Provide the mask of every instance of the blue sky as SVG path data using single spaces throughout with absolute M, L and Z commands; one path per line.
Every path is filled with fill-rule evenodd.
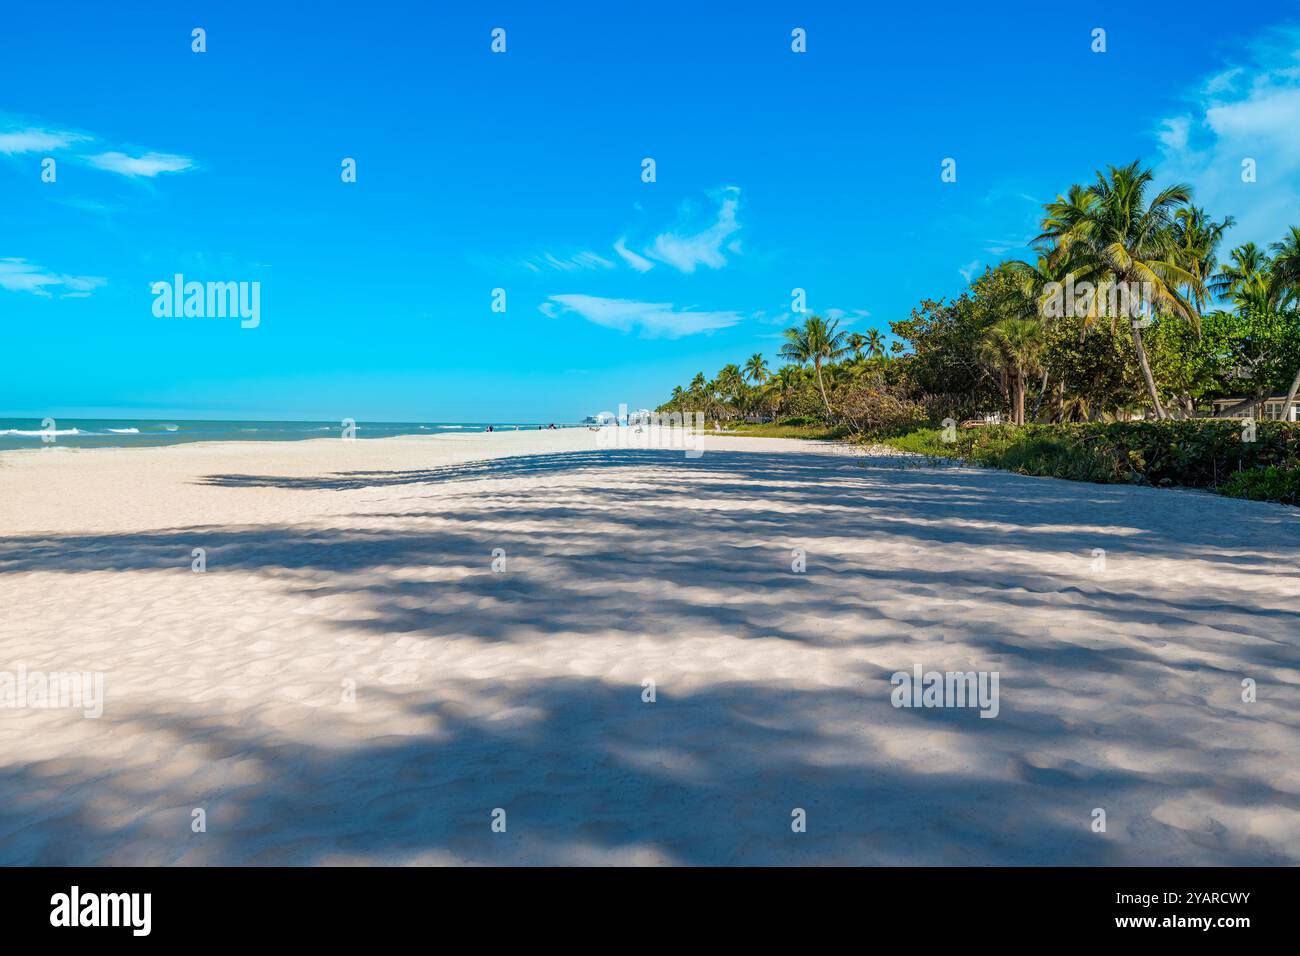
M 465 4 L 470 13 L 378 0 L 364 4 L 167 3 L 10 5 L 0 37 L 0 369 L 0 416 L 237 417 L 446 421 L 571 420 L 619 405 L 656 405 L 675 384 L 761 350 L 773 364 L 794 288 L 806 288 L 809 308 L 863 331 L 902 317 L 924 296 L 954 295 L 983 265 L 1024 254 L 1043 202 L 1103 164 L 1145 159 L 1166 179 L 1190 181 L 1211 212 L 1241 220 L 1231 240 L 1270 242 L 1300 218 L 1300 42 L 1292 7 L 1195 3 L 1010 3 L 995 17 L 987 4 Z M 248 330 L 232 319 L 155 318 L 150 285 L 179 273 L 188 280 L 261 283 L 260 325 Z M 1241 157 L 1257 159 L 1258 182 L 1240 183 Z M 943 158 L 957 159 L 957 182 L 940 182 Z M 790 31 L 807 30 L 807 53 L 792 53 Z M 344 157 L 357 160 L 357 183 L 340 181 Z M 207 53 L 192 53 L 192 28 L 206 29 Z M 490 32 L 506 29 L 506 53 L 492 54 Z M 1106 53 L 1090 52 L 1095 27 L 1106 29 Z M 506 312 L 491 311 L 492 289 L 506 289 Z M 657 182 L 642 183 L 643 158 L 655 159 Z M 56 160 L 56 182 L 41 181 L 43 159 Z

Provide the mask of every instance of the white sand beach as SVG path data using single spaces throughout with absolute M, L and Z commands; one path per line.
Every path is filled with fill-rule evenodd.
M 844 445 L 712 436 L 698 459 L 678 451 L 600 450 L 590 430 L 365 440 L 198 444 L 146 449 L 36 450 L 0 454 L 0 672 L 103 672 L 103 716 L 35 706 L 0 708 L 0 864 L 1300 864 L 1300 510 L 1197 493 L 1062 482 L 867 454 Z M 999 672 L 1000 710 L 894 708 L 890 674 L 923 669 Z M 206 551 L 206 572 L 191 570 L 194 548 Z M 793 549 L 806 551 L 806 572 L 792 571 Z M 806 810 L 806 833 L 791 830 L 795 809 Z M 1255 681 L 1257 700 L 1243 701 L 1243 678 Z M 506 832 L 492 830 L 494 809 L 505 810 Z M 1094 832 L 1094 808 L 1105 810 L 1106 832 Z

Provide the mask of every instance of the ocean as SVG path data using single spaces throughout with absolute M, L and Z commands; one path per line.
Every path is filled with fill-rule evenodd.
M 285 441 L 342 436 L 342 422 L 306 421 L 231 421 L 209 420 L 100 419 L 69 417 L 56 419 L 52 428 L 35 419 L 0 418 L 0 450 L 54 447 L 133 447 L 167 445 L 200 441 Z M 355 436 L 358 440 L 399 436 L 483 432 L 490 427 L 500 431 L 535 430 L 551 423 L 525 423 L 521 422 L 479 423 L 361 422 L 355 424 Z M 556 423 L 556 427 L 577 427 L 570 424 Z

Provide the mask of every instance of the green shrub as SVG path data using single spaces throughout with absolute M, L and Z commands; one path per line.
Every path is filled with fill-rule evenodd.
M 1292 505 L 1300 505 L 1300 469 L 1268 466 L 1237 472 L 1219 486 L 1217 490 L 1224 495 L 1260 501 L 1274 501 Z
M 954 442 L 944 444 L 937 429 L 919 429 L 887 440 L 892 446 L 923 454 L 959 457 L 980 464 L 1026 474 L 1105 483 L 1125 483 L 1217 489 L 1244 471 L 1272 469 L 1274 474 L 1295 475 L 1300 467 L 1300 426 L 1277 422 L 1258 422 L 1253 442 L 1244 441 L 1241 421 L 1192 419 L 1183 421 L 1100 423 L 1022 426 L 996 425 L 957 430 Z M 1250 487 L 1291 487 L 1284 482 L 1298 480 L 1291 478 L 1241 479 L 1261 483 Z

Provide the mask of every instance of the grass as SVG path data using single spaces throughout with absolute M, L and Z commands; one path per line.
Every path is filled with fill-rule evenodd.
M 848 437 L 851 432 L 847 426 L 830 427 L 824 424 L 815 424 L 788 422 L 766 423 L 735 422 L 724 425 L 723 434 L 751 437 L 778 438 L 792 438 L 822 440 L 836 440 Z

